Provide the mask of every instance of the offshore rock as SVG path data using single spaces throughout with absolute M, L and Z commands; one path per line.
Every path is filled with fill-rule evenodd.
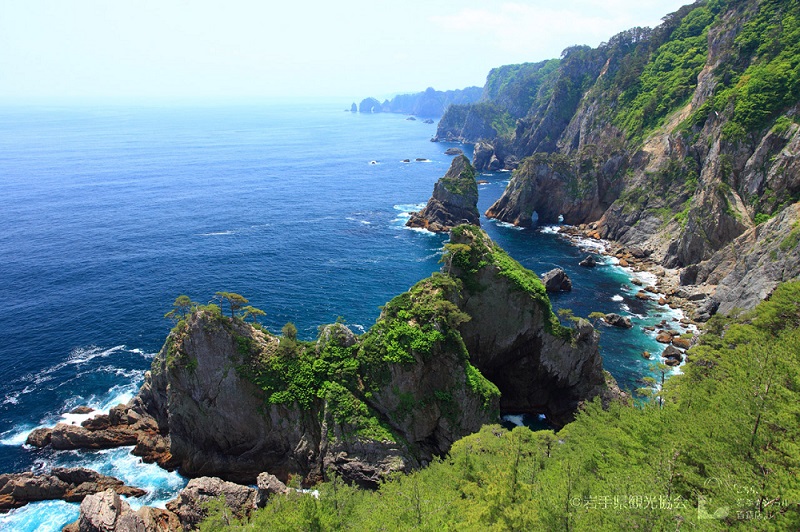
M 477 183 L 475 179 L 475 171 L 469 161 L 463 154 L 454 158 L 448 171 L 435 185 L 433 194 L 425 208 L 419 212 L 412 213 L 406 225 L 410 227 L 424 228 L 434 232 L 445 232 L 457 225 L 464 223 L 480 225 L 480 215 L 477 208 L 478 194 Z
M 572 291 L 572 284 L 571 280 L 564 270 L 560 268 L 556 268 L 543 274 L 542 279 L 546 289 L 549 292 Z
M 360 104 L 358 109 L 360 113 L 377 113 L 381 112 L 381 103 L 377 99 L 373 98 L 367 98 L 362 100 Z
M 597 260 L 591 255 L 586 256 L 583 260 L 579 262 L 579 265 L 583 267 L 594 268 L 597 264 Z
M 632 323 L 630 318 L 614 313 L 607 313 L 603 319 L 604 322 L 611 326 L 628 329 L 632 328 Z

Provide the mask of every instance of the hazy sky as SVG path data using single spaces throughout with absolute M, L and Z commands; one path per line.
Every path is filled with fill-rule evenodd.
M 620 31 L 635 26 L 655 26 L 663 16 L 684 4 L 687 0 L 536 0 L 501 2 L 486 0 L 403 0 L 384 3 L 347 0 L 332 2 L 227 0 L 0 0 L 0 100 L 81 98 L 254 99 L 298 97 L 326 97 L 353 100 L 371 95 L 383 98 L 394 93 L 420 91 L 430 86 L 443 90 L 483 84 L 488 71 L 495 66 L 557 57 L 565 47 L 575 44 L 597 45 Z

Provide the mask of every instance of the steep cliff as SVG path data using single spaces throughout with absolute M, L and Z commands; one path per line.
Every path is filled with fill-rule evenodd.
M 544 413 L 558 427 L 571 418 L 579 403 L 600 394 L 609 399 L 615 392 L 608 386 L 597 347 L 597 333 L 584 321 L 575 329 L 561 327 L 552 311 L 541 281 L 495 246 L 479 228 L 466 225 L 455 228 L 443 270 L 388 302 L 373 328 L 357 338 L 342 323 L 324 327 L 315 343 L 298 341 L 289 329 L 281 338 L 236 318 L 224 317 L 216 306 L 203 307 L 173 329 L 130 407 L 141 416 L 155 419 L 168 443 L 172 462 L 187 476 L 213 475 L 240 482 L 251 482 L 264 470 L 283 477 L 300 472 L 310 483 L 322 478 L 331 470 L 362 485 L 373 486 L 392 472 L 411 470 L 448 451 L 454 441 L 497 419 L 500 406 L 510 411 Z
M 480 215 L 477 208 L 478 194 L 477 182 L 475 178 L 476 172 L 465 155 L 459 155 L 454 158 L 446 174 L 435 183 L 433 194 L 426 206 L 422 211 L 412 213 L 406 225 L 412 227 L 420 227 L 436 232 L 448 232 L 452 227 L 465 223 L 480 226 Z
M 505 168 L 517 168 L 504 195 L 487 211 L 487 215 L 517 225 L 531 225 L 534 212 L 542 223 L 555 223 L 560 215 L 569 224 L 597 222 L 601 236 L 650 251 L 654 259 L 669 267 L 689 267 L 708 260 L 735 240 L 800 201 L 800 119 L 800 6 L 799 2 L 711 0 L 686 6 L 664 18 L 656 29 L 636 28 L 619 34 L 594 49 L 579 47 L 568 48 L 558 62 L 504 67 L 489 74 L 482 103 L 451 109 L 441 120 L 438 137 L 480 142 L 482 154 L 489 152 Z M 486 168 L 485 155 L 475 162 L 478 170 Z M 780 231 L 790 231 L 789 226 L 775 226 Z
M 468 87 L 463 89 L 440 91 L 431 88 L 419 93 L 399 95 L 383 102 L 381 108 L 383 112 L 400 113 L 424 117 L 436 118 L 441 117 L 449 106 L 467 104 L 476 102 L 480 99 L 482 92 L 481 87 Z

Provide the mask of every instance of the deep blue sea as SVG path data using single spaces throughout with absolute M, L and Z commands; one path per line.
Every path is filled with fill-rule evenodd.
M 145 500 L 130 503 L 163 505 L 187 482 L 180 476 L 140 462 L 125 449 L 96 452 L 57 452 L 24 447 L 28 431 L 70 418 L 63 415 L 79 404 L 105 409 L 132 397 L 171 326 L 163 317 L 178 294 L 206 303 L 217 290 L 239 292 L 268 314 L 262 321 L 276 333 L 288 320 L 296 324 L 303 338 L 314 338 L 318 325 L 342 318 L 359 333 L 376 321 L 380 305 L 439 268 L 440 249 L 447 237 L 403 228 L 409 212 L 423 206 L 452 159 L 442 152 L 453 145 L 429 142 L 437 127 L 394 114 L 360 115 L 342 111 L 344 104 L 166 107 L 0 107 L 0 353 L 0 472 L 39 470 L 58 465 L 85 465 L 151 491 Z M 554 305 L 584 317 L 595 310 L 632 315 L 636 325 L 659 322 L 664 311 L 635 300 L 629 273 L 609 262 L 590 271 L 576 265 L 586 253 L 547 229 L 519 229 L 483 220 L 486 231 L 518 261 L 540 274 L 559 265 L 573 278 L 574 291 L 553 298 Z M 604 363 L 624 388 L 635 389 L 649 368 L 639 353 L 658 349 L 652 338 L 636 327 L 630 331 L 602 328 Z M 0 517 L 0 530 L 58 530 L 79 515 L 76 503 L 35 503 Z M 482 212 L 500 196 L 511 174 L 501 173 L 482 175 L 479 206 Z

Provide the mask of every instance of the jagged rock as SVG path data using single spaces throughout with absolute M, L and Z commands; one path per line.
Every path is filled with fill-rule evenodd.
M 347 327 L 340 323 L 335 323 L 333 324 L 325 325 L 320 332 L 317 342 L 317 350 L 321 351 L 329 342 L 333 341 L 337 345 L 341 347 L 351 347 L 357 343 L 357 339 L 354 333 Z
M 53 468 L 49 473 L 36 475 L 30 472 L 0 475 L 0 510 L 6 510 L 22 506 L 30 502 L 48 500 L 64 500 L 68 502 L 79 502 L 89 495 L 110 489 L 119 494 L 134 497 L 139 497 L 147 494 L 144 490 L 127 486 L 121 481 L 113 477 L 103 475 L 91 470 L 83 468 Z
M 166 504 L 167 510 L 177 515 L 182 525 L 187 529 L 195 528 L 207 515 L 206 504 L 220 497 L 224 498 L 224 503 L 238 518 L 247 517 L 256 506 L 257 490 L 249 487 L 229 482 L 213 477 L 201 477 L 190 480 L 186 487 L 180 491 L 176 498 Z
M 144 506 L 136 511 L 131 510 L 130 505 L 110 489 L 85 498 L 80 507 L 80 517 L 77 521 L 64 527 L 64 532 L 176 532 L 184 530 L 175 514 L 167 510 Z
M 681 363 L 683 356 L 681 351 L 675 347 L 669 344 L 662 353 L 662 358 L 669 359 L 674 359 Z
M 495 153 L 494 148 L 491 144 L 484 142 L 477 142 L 474 147 L 472 165 L 479 171 L 490 170 L 490 166 L 492 163 L 492 159 L 497 160 Z
M 699 293 L 695 293 L 690 295 L 687 299 L 689 301 L 695 302 L 705 300 L 708 296 L 707 294 L 700 292 Z
M 699 265 L 698 283 L 705 282 L 718 285 L 712 299 L 698 307 L 697 321 L 705 321 L 716 312 L 726 314 L 735 308 L 751 308 L 770 295 L 778 284 L 800 276 L 800 202 L 787 207 L 773 218 L 744 233 L 730 244 L 718 252 L 709 260 Z
M 26 445 L 30 445 L 36 447 L 43 447 L 50 445 L 52 437 L 52 429 L 48 428 L 37 428 L 30 433 L 26 439 Z
M 614 313 L 607 313 L 603 319 L 608 325 L 621 328 L 629 329 L 633 326 L 630 318 Z
M 647 351 L 643 351 L 642 354 L 641 354 L 644 359 L 648 360 L 650 359 L 652 355 Z
M 695 320 L 699 322 L 705 322 L 709 320 L 717 311 L 719 307 L 719 302 L 713 298 L 705 299 L 702 304 L 697 307 L 695 314 Z
M 94 409 L 90 407 L 86 406 L 78 406 L 71 410 L 69 414 L 88 414 L 94 412 Z
M 560 268 L 556 268 L 542 275 L 542 280 L 545 285 L 546 290 L 549 292 L 572 291 L 572 284 L 571 280 L 564 270 Z
M 661 331 L 656 337 L 656 341 L 660 343 L 663 343 L 668 344 L 672 342 L 673 335 L 666 331 Z
M 416 121 L 416 118 L 414 116 L 410 116 L 406 118 L 406 120 L 411 121 Z
M 691 347 L 691 340 L 677 336 L 672 338 L 672 345 L 683 349 L 687 349 Z
M 480 215 L 477 209 L 478 193 L 477 184 L 475 180 L 475 171 L 465 156 L 461 155 L 454 158 L 448 171 L 435 185 L 433 194 L 425 208 L 421 212 L 412 213 L 406 225 L 410 227 L 420 227 L 436 232 L 445 232 L 457 225 L 464 223 L 480 225 Z
M 113 427 L 103 430 L 92 430 L 85 427 L 59 423 L 52 429 L 50 446 L 55 449 L 62 450 L 68 450 L 84 448 L 91 449 L 102 449 L 137 444 L 138 437 L 135 431 L 127 427 Z
M 648 301 L 652 299 L 645 291 L 641 290 L 634 295 L 638 300 Z
M 445 152 L 444 151 L 445 155 L 463 155 L 463 151 L 459 148 L 448 148 Z
M 423 123 L 428 124 L 433 124 L 434 122 L 434 120 L 433 120 L 429 118 L 423 120 Z
M 594 268 L 597 264 L 597 262 L 593 255 L 588 255 L 587 257 L 582 260 L 579 264 L 580 266 L 585 267 Z
M 282 495 L 290 492 L 289 488 L 275 476 L 264 471 L 263 473 L 259 474 L 256 482 L 258 490 L 255 502 L 257 507 L 264 507 L 271 496 L 276 495 Z
M 554 426 L 561 426 L 572 419 L 578 404 L 588 398 L 599 395 L 605 398 L 620 397 L 607 385 L 597 345 L 599 336 L 587 320 L 579 320 L 572 338 L 556 336 L 547 332 L 544 323 L 550 312 L 544 304 L 518 288 L 510 279 L 497 275 L 497 266 L 486 264 L 470 275 L 470 281 L 462 291 L 459 306 L 472 318 L 459 327 L 473 364 L 501 390 L 500 406 L 505 411 L 543 413 Z M 451 243 L 469 246 L 477 265 L 494 244 L 479 228 L 463 226 L 459 230 L 451 232 Z

